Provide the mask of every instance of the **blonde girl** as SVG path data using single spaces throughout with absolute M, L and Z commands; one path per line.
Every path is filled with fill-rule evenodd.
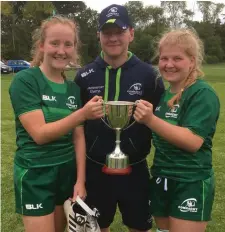
M 134 116 L 137 121 L 146 125 L 153 131 L 153 143 L 156 149 L 153 164 L 151 168 L 152 178 L 152 202 L 153 214 L 158 228 L 157 231 L 184 232 L 202 232 L 206 230 L 207 223 L 210 219 L 214 197 L 215 185 L 212 164 L 212 140 L 216 129 L 216 125 L 219 115 L 220 105 L 219 100 L 214 90 L 204 80 L 198 79 L 203 74 L 201 70 L 201 66 L 203 58 L 203 45 L 196 33 L 191 30 L 183 29 L 178 30 L 173 30 L 167 33 L 160 39 L 158 48 L 159 56 L 159 69 L 164 79 L 169 82 L 170 86 L 162 97 L 154 113 L 151 103 L 141 100 L 138 104 Z

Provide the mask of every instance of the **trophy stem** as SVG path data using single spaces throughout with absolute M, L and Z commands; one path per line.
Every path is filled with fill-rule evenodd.
M 118 156 L 121 154 L 120 145 L 121 139 L 120 141 L 121 129 L 117 128 L 116 129 L 116 139 L 115 143 L 116 143 L 115 151 L 115 155 Z

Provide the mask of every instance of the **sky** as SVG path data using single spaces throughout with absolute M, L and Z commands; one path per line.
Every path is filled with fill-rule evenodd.
M 96 11 L 100 12 L 106 7 L 112 4 L 118 4 L 122 5 L 129 1 L 125 0 L 103 0 L 99 1 L 89 0 L 85 0 L 86 5 L 92 9 L 96 10 Z M 194 20 L 201 20 L 202 16 L 203 15 L 199 12 L 198 12 L 196 0 L 190 0 L 188 1 L 187 2 L 187 8 L 195 12 Z M 142 1 L 146 7 L 148 5 L 160 6 L 160 0 L 142 0 Z M 214 3 L 224 3 L 225 5 L 225 0 L 213 0 Z M 224 15 L 225 13 L 225 8 L 223 11 Z

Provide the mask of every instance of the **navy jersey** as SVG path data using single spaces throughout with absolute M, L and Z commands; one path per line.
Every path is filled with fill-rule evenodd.
M 127 62 L 117 69 L 114 69 L 110 66 L 99 56 L 94 62 L 87 65 L 78 72 L 74 81 L 79 85 L 81 92 L 81 98 L 84 104 L 96 95 L 103 97 L 104 101 L 111 101 L 115 100 L 122 101 L 129 101 L 134 102 L 141 99 L 149 101 L 156 107 L 159 102 L 160 98 L 164 91 L 164 86 L 161 78 L 157 76 L 152 66 L 141 61 L 136 56 L 129 53 L 130 57 Z M 106 155 L 112 152 L 115 147 L 115 131 L 109 128 L 100 120 L 90 120 L 85 122 L 85 131 L 87 151 L 87 155 L 98 162 L 105 162 Z M 129 156 L 131 163 L 140 161 L 146 157 L 150 151 L 152 134 L 150 129 L 144 125 L 136 123 L 126 130 L 122 131 L 121 136 L 121 150 Z

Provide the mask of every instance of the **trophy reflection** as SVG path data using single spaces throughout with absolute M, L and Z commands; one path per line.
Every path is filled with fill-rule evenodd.
M 116 175 L 125 175 L 130 174 L 131 170 L 131 168 L 129 164 L 129 157 L 121 151 L 120 146 L 121 139 L 120 141 L 120 139 L 121 131 L 126 129 L 134 124 L 135 120 L 132 124 L 129 125 L 131 116 L 132 116 L 133 110 L 134 105 L 135 107 L 135 102 L 121 101 L 109 101 L 104 103 L 105 108 L 106 112 L 105 117 L 107 119 L 107 123 L 104 119 L 102 119 L 105 124 L 112 129 L 115 130 L 116 134 L 115 148 L 113 152 L 107 155 L 106 160 L 106 164 L 103 166 L 102 171 L 107 174 Z

